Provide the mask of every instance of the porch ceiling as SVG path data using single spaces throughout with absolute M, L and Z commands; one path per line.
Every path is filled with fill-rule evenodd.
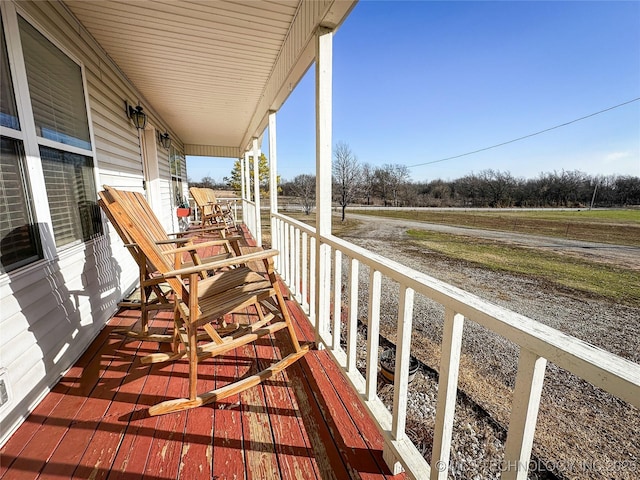
M 279 108 L 313 61 L 314 51 L 313 34 L 318 26 L 334 28 L 341 24 L 355 4 L 356 0 L 297 0 L 241 1 L 214 0 L 194 1 L 172 0 L 106 0 L 102 1 L 66 0 L 66 5 L 140 92 L 140 102 L 144 107 L 153 109 L 185 144 L 187 155 L 238 156 L 249 144 L 252 137 L 260 134 L 266 125 L 268 112 Z

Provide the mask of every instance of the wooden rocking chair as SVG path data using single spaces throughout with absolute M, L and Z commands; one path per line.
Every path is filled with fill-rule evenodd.
M 213 189 L 208 188 L 204 188 L 204 193 L 209 203 L 211 204 L 214 211 L 217 216 L 218 222 L 224 224 L 227 230 L 229 231 L 237 228 L 235 218 L 233 214 L 232 205 L 230 201 L 223 202 L 218 200 Z
M 143 221 L 131 212 L 135 210 L 129 202 L 127 193 L 105 186 L 105 191 L 99 193 L 102 199 L 109 202 L 114 221 L 129 234 L 147 260 L 158 270 L 158 276 L 170 284 L 174 292 L 174 334 L 173 351 L 168 353 L 154 353 L 142 359 L 144 363 L 174 361 L 186 357 L 189 362 L 189 393 L 187 398 L 169 400 L 150 407 L 149 414 L 156 415 L 185 410 L 220 400 L 256 385 L 274 376 L 303 356 L 308 350 L 308 346 L 300 346 L 273 267 L 273 257 L 279 253 L 275 250 L 261 251 L 184 268 L 176 268 L 174 257 L 190 247 L 182 247 L 169 250 L 162 250 Z M 198 363 L 203 360 L 251 343 L 266 335 L 272 335 L 281 330 L 286 333 L 293 352 L 259 373 L 242 378 L 224 387 L 198 394 Z M 221 333 L 214 325 L 221 325 L 224 315 L 254 308 L 259 320 L 227 334 Z M 210 335 L 211 342 L 198 344 L 197 332 L 200 326 Z M 262 260 L 266 273 L 262 274 L 250 269 L 246 264 Z M 216 272 L 205 278 L 200 275 L 203 270 Z M 188 284 L 182 279 L 188 275 Z
M 238 230 L 229 201 L 225 203 L 218 202 L 215 193 L 212 189 L 208 188 L 190 187 L 189 191 L 197 206 L 199 211 L 201 220 L 203 225 L 209 224 L 213 226 L 222 226 L 227 231 Z
M 117 329 L 116 332 L 134 338 L 162 342 L 173 342 L 173 334 L 165 334 L 151 333 L 149 329 L 149 316 L 152 311 L 166 309 L 173 309 L 173 304 L 170 300 L 171 289 L 167 283 L 158 273 L 156 268 L 148 260 L 127 231 L 117 222 L 111 209 L 113 201 L 106 197 L 97 200 L 100 206 L 138 265 L 139 269 L 139 302 L 126 299 L 119 303 L 119 306 L 127 308 L 140 308 L 141 312 L 140 327 L 139 331 L 129 328 Z M 207 235 L 220 230 L 224 227 L 215 227 L 187 232 L 173 233 L 167 234 L 141 193 L 123 191 L 122 194 L 127 196 L 133 213 L 143 221 L 153 233 L 156 243 L 164 250 L 171 249 L 176 245 L 193 245 L 197 235 Z M 185 267 L 221 259 L 240 253 L 237 242 L 240 237 L 231 237 L 224 239 L 211 241 L 197 244 L 199 249 L 214 246 L 220 247 L 221 253 L 213 257 L 200 258 L 197 251 L 190 251 L 191 261 L 180 263 Z M 204 271 L 203 276 L 208 275 Z

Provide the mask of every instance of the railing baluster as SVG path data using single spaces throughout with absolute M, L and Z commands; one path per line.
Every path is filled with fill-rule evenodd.
M 284 258 L 287 252 L 284 248 L 284 243 L 282 240 L 282 231 L 285 227 L 284 220 L 278 219 L 278 228 L 276 231 L 278 239 L 278 250 L 280 253 L 278 256 L 278 272 L 284 281 Z
M 316 286 L 316 270 L 317 272 L 316 256 L 315 252 L 316 248 L 316 240 L 315 236 L 310 236 L 310 254 L 311 264 L 309 280 L 309 304 L 310 302 L 309 310 L 310 322 L 315 329 L 317 325 L 315 313 L 315 304 L 316 300 L 315 296 Z
M 393 424 L 392 422 L 392 435 L 395 440 L 405 436 L 406 415 L 408 391 L 408 376 L 409 370 L 414 294 L 414 290 L 403 285 L 401 285 L 400 292 L 398 314 L 398 331 L 396 352 L 395 356 L 394 391 Z
M 377 395 L 377 380 L 378 368 L 377 364 L 378 358 L 380 311 L 381 277 L 381 273 L 373 268 L 371 270 L 369 288 L 369 302 L 367 332 L 367 354 L 366 387 L 365 395 L 367 400 L 372 401 Z
M 464 316 L 447 307 L 445 311 L 445 317 L 442 344 L 442 354 L 440 364 L 440 368 L 436 414 L 431 469 L 431 480 L 446 480 L 448 476 L 448 471 L 456 398 Z
M 289 265 L 289 269 L 288 273 L 289 277 L 289 287 L 291 291 L 295 294 L 295 273 L 294 275 L 296 258 L 295 245 L 295 228 L 292 224 L 288 230 L 289 240 L 290 256 Z
M 309 314 L 309 299 L 308 280 L 309 276 L 308 265 L 308 236 L 307 232 L 302 232 L 302 250 L 301 254 L 302 270 L 301 293 L 301 304 L 303 308 Z
M 300 283 L 301 269 L 300 246 L 300 238 L 301 234 L 300 229 L 296 227 L 295 230 L 295 265 L 294 272 L 295 270 L 294 281 L 295 287 L 294 292 L 296 300 L 301 304 L 301 288 Z
M 349 283 L 348 326 L 347 333 L 347 372 L 351 373 L 356 370 L 357 338 L 358 329 L 357 320 L 358 322 L 359 299 L 359 261 L 353 257 L 350 262 Z
M 289 234 L 288 234 L 291 225 L 287 224 L 283 230 L 283 236 L 282 240 L 285 251 L 283 261 L 282 271 L 283 279 L 288 286 L 290 286 L 289 267 L 290 257 L 291 253 L 289 241 Z
M 318 296 L 318 304 L 316 305 L 317 315 L 317 334 L 319 338 L 325 346 L 330 346 L 331 342 L 328 337 L 330 326 L 330 315 L 331 311 L 330 307 L 331 293 L 331 249 L 330 245 L 320 242 L 317 248 L 320 251 L 315 253 L 319 258 L 319 262 L 317 274 L 319 279 L 316 285 Z M 324 348 L 319 343 L 318 348 Z
M 506 480 L 526 480 L 536 425 L 547 360 L 521 347 L 512 405 L 511 414 L 505 447 L 505 458 L 502 470 L 502 477 Z
M 336 350 L 340 349 L 341 319 L 341 303 L 342 281 L 342 252 L 336 249 L 334 252 L 334 286 L 333 299 L 334 305 L 333 314 L 332 337 L 332 349 Z
M 282 238 L 282 229 L 285 222 L 279 218 L 276 218 L 276 228 L 273 233 L 275 241 L 277 245 L 277 249 L 279 250 L 279 254 L 277 258 L 277 271 L 282 278 L 283 272 L 283 257 L 287 254 L 283 247 Z

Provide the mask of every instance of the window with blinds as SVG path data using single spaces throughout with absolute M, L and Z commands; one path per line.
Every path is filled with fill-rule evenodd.
M 172 145 L 170 148 L 169 162 L 171 175 L 171 181 L 174 200 L 174 206 L 180 206 L 186 199 L 183 190 L 183 172 L 186 172 L 186 160 L 183 154 Z
M 13 82 L 11 77 L 4 33 L 4 28 L 0 35 L 0 54 L 1 58 L 0 81 L 0 126 L 7 127 L 16 130 L 20 129 L 13 87 Z M 0 20 L 1 23 L 1 15 Z
M 80 66 L 68 57 L 25 20 L 19 16 L 19 27 L 32 107 L 38 136 L 64 144 L 90 150 L 91 146 L 86 107 Z
M 0 138 L 0 272 L 9 272 L 42 257 L 36 223 L 33 217 L 31 195 L 25 171 L 23 143 L 21 139 L 8 136 L 15 134 L 9 131 Z M 19 131 L 20 127 L 8 58 L 6 40 L 3 26 L 0 36 L 0 126 Z
M 56 142 L 54 149 L 50 143 L 40 146 L 39 150 L 55 244 L 60 247 L 86 241 L 102 233 L 101 217 L 97 203 L 97 194 L 95 185 L 93 156 L 80 154 L 78 148 L 92 154 L 81 67 L 66 55 L 25 20 L 18 16 L 18 22 L 27 78 L 37 137 Z
M 2 272 L 8 272 L 41 258 L 41 252 L 36 224 L 33 220 L 31 208 L 32 204 L 24 170 L 24 157 L 22 142 L 2 136 L 0 143 L 0 194 L 2 198 L 0 205 L 0 260 Z
M 40 147 L 40 152 L 55 241 L 58 247 L 78 241 L 85 241 L 103 232 L 98 206 L 96 200 L 97 194 L 93 177 L 93 162 L 91 157 L 65 152 L 47 147 Z

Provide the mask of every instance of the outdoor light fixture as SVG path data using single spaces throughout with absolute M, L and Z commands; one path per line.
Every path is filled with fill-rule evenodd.
M 139 105 L 135 107 L 135 108 L 125 101 L 125 107 L 128 118 L 132 120 L 134 124 L 137 129 L 144 129 L 146 125 L 147 119 L 147 115 L 143 112 L 143 108 Z
M 164 134 L 158 133 L 158 139 L 161 144 L 164 148 L 168 150 L 170 148 L 171 144 L 171 139 L 168 133 L 166 131 Z

